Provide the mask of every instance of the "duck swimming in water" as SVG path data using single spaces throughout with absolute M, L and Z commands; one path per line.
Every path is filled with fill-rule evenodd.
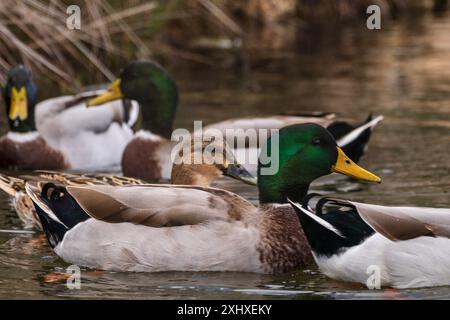
M 6 87 L 4 89 L 4 97 L 9 126 L 9 132 L 0 139 L 0 167 L 5 168 L 24 170 L 60 169 L 85 170 L 104 170 L 116 167 L 120 164 L 123 150 L 133 135 L 133 127 L 138 118 L 139 108 L 135 102 L 113 101 L 95 109 L 86 109 L 85 100 L 99 94 L 105 90 L 86 91 L 74 96 L 62 96 L 45 100 L 38 103 L 38 91 L 30 70 L 21 64 L 8 71 Z
M 315 260 L 322 272 L 334 279 L 365 284 L 374 288 L 386 287 L 405 288 L 413 288 L 450 285 L 450 208 L 402 207 L 390 207 L 322 197 L 317 203 L 316 207 L 308 205 L 309 199 L 301 204 L 290 202 L 298 215 Z
M 316 124 L 303 124 L 282 128 L 279 133 L 279 148 L 271 156 L 278 164 L 279 169 L 271 175 L 263 174 L 269 163 L 260 163 L 258 171 L 258 186 L 260 197 L 260 205 L 256 206 L 234 193 L 215 188 L 179 185 L 147 185 L 125 186 L 96 185 L 90 186 L 61 186 L 51 183 L 37 184 L 27 183 L 26 192 L 32 199 L 50 244 L 57 255 L 67 262 L 99 269 L 122 271 L 239 271 L 269 273 L 280 273 L 302 267 L 312 259 L 309 246 L 294 209 L 287 202 L 288 197 L 299 201 L 304 198 L 312 181 L 321 176 L 336 172 L 371 182 L 381 182 L 378 177 L 358 166 L 345 155 L 328 131 Z M 270 145 L 276 141 L 272 135 L 262 149 L 273 150 Z

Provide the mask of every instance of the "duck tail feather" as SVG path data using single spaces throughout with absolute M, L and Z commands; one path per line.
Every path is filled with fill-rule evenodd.
M 51 247 L 54 248 L 61 242 L 65 234 L 69 229 L 68 227 L 61 222 L 52 210 L 48 205 L 44 198 L 42 197 L 40 188 L 38 186 L 27 183 L 25 187 L 27 193 L 32 200 L 34 205 L 42 227 L 47 237 L 47 239 Z
M 21 179 L 1 174 L 0 175 L 0 189 L 12 197 L 16 197 L 17 193 L 20 192 L 25 192 L 25 181 Z

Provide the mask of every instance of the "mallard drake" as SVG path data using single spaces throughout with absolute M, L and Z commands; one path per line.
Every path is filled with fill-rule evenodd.
M 308 205 L 309 199 L 302 204 L 291 202 L 297 213 L 315 260 L 322 272 L 334 279 L 365 284 L 373 288 L 384 286 L 399 288 L 411 288 L 450 285 L 450 208 L 402 207 L 392 207 L 368 204 L 336 199 L 323 198 L 318 201 L 315 210 Z
M 22 170 L 49 169 L 62 169 L 89 170 L 104 169 L 119 166 L 123 150 L 133 135 L 132 127 L 138 119 L 139 108 L 136 102 L 126 101 L 116 101 L 106 104 L 102 108 L 90 109 L 85 108 L 85 100 L 106 90 L 86 91 L 74 96 L 62 96 L 50 99 L 37 103 L 37 88 L 30 70 L 21 64 L 8 71 L 6 87 L 4 89 L 4 97 L 9 125 L 9 132 L 0 139 L 0 167 L 7 168 L 16 168 Z
M 190 144 L 190 161 L 184 161 L 180 158 L 175 159 L 173 166 L 171 184 L 186 185 L 208 186 L 214 181 L 226 176 L 242 181 L 248 184 L 256 184 L 256 178 L 246 171 L 244 167 L 237 163 L 227 146 L 226 141 L 217 141 L 208 142 L 206 141 L 198 146 L 194 144 Z M 121 186 L 130 185 L 143 185 L 148 183 L 139 179 L 128 177 L 103 174 L 76 174 L 41 170 L 32 175 L 22 176 L 18 178 L 0 174 L 0 189 L 10 196 L 12 205 L 20 219 L 26 228 L 35 228 L 42 231 L 42 227 L 34 206 L 30 198 L 25 191 L 25 184 L 32 181 L 41 183 L 46 182 L 52 182 L 57 184 L 66 186 L 99 185 Z M 212 150 L 223 153 L 223 162 L 214 162 L 212 155 L 204 150 Z M 200 155 L 201 163 L 195 163 L 192 161 Z
M 114 81 L 106 92 L 86 102 L 89 107 L 101 105 L 122 99 L 134 100 L 139 104 L 142 122 L 142 129 L 138 131 L 127 145 L 121 158 L 122 171 L 124 175 L 142 178 L 148 180 L 169 179 L 171 175 L 172 162 L 170 157 L 172 148 L 175 144 L 169 140 L 173 129 L 173 124 L 178 104 L 178 91 L 175 83 L 167 72 L 153 61 L 135 61 L 126 66 L 121 72 L 118 79 Z
M 150 181 L 170 178 L 172 165 L 170 154 L 175 142 L 169 140 L 171 133 L 178 100 L 178 93 L 176 85 L 168 74 L 154 72 L 154 63 L 147 61 L 135 61 L 123 69 L 118 79 L 114 81 L 108 91 L 88 101 L 88 106 L 98 106 L 104 103 L 125 98 L 137 101 L 141 107 L 143 118 L 148 120 L 128 144 L 124 151 L 122 159 L 122 171 L 124 175 L 141 178 Z M 209 125 L 203 129 L 219 129 L 224 135 L 227 128 L 235 131 L 235 136 L 239 139 L 245 138 L 246 130 L 251 129 L 265 129 L 269 134 L 271 129 L 277 129 L 294 124 L 311 123 L 316 123 L 328 129 L 333 135 L 345 152 L 356 162 L 361 158 L 365 151 L 372 131 L 383 118 L 382 116 L 370 117 L 362 124 L 355 126 L 336 118 L 336 114 L 330 113 L 312 113 L 314 114 L 281 115 L 252 118 L 231 119 Z M 262 135 L 256 145 L 250 145 L 243 149 L 234 149 L 238 159 L 252 174 L 256 174 L 257 166 L 246 163 L 239 159 L 258 159 L 259 147 L 268 137 Z M 244 156 L 240 153 L 251 153 Z
M 337 145 L 330 133 L 322 127 L 314 124 L 303 124 L 282 128 L 279 133 L 279 149 L 274 152 L 272 160 L 279 163 L 279 169 L 272 175 L 266 175 L 264 169 L 271 165 L 260 162 L 258 182 L 261 205 L 256 206 L 234 193 L 216 188 L 177 185 L 107 186 L 57 186 L 53 184 L 26 185 L 26 190 L 34 202 L 48 240 L 57 255 L 67 262 L 100 269 L 123 271 L 239 271 L 269 273 L 280 273 L 300 267 L 312 259 L 309 248 L 294 209 L 286 202 L 288 197 L 300 201 L 306 195 L 309 185 L 314 179 L 332 172 L 337 172 L 370 182 L 380 182 L 379 178 L 352 162 Z M 263 148 L 271 149 L 273 134 Z

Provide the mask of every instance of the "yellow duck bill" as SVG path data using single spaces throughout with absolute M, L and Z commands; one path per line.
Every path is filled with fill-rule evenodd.
M 370 182 L 381 183 L 381 178 L 366 170 L 359 166 L 350 159 L 344 152 L 341 148 L 337 147 L 338 155 L 336 163 L 332 166 L 331 171 L 337 173 L 338 173 L 360 180 Z
M 17 119 L 24 120 L 28 118 L 28 106 L 26 88 L 22 86 L 18 91 L 17 89 L 13 87 L 11 93 L 11 99 L 9 115 L 8 115 L 10 120 L 15 120 Z
M 106 92 L 96 97 L 89 100 L 88 101 L 86 105 L 89 107 L 92 106 L 96 106 L 101 105 L 108 102 L 120 99 L 124 96 L 123 95 L 120 87 L 121 81 L 121 79 L 116 79 L 111 85 Z

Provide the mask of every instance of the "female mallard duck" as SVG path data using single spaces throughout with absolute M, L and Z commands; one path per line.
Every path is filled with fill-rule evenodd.
M 209 186 L 214 181 L 225 176 L 240 180 L 249 184 L 256 184 L 255 178 L 246 171 L 244 167 L 237 163 L 232 154 L 228 149 L 225 141 L 215 141 L 211 142 L 205 142 L 198 147 L 193 144 L 189 146 L 191 150 L 189 162 L 176 159 L 173 165 L 172 175 L 171 180 L 172 184 L 185 185 Z M 99 174 L 74 174 L 51 171 L 38 171 L 35 175 L 29 176 L 23 176 L 18 178 L 0 174 L 0 189 L 10 196 L 12 205 L 21 221 L 23 222 L 26 228 L 37 228 L 41 231 L 42 227 L 34 206 L 30 198 L 25 191 L 25 185 L 27 181 L 51 182 L 66 186 L 101 185 L 119 186 L 132 185 L 143 185 L 147 183 L 142 180 L 129 177 Z M 222 152 L 224 161 L 222 162 L 215 162 L 210 152 L 204 152 L 207 150 L 214 150 L 215 153 Z M 200 156 L 202 163 L 194 163 L 193 160 Z
M 178 92 L 176 87 L 168 75 L 164 77 L 155 74 L 153 70 L 153 63 L 146 61 L 136 61 L 127 66 L 122 72 L 118 79 L 113 83 L 108 91 L 88 101 L 88 106 L 95 106 L 118 99 L 128 98 L 138 102 L 144 118 L 149 120 L 143 125 L 144 130 L 139 131 L 128 144 L 124 151 L 122 159 L 122 170 L 124 175 L 142 178 L 147 180 L 168 179 L 172 168 L 170 154 L 175 142 L 169 141 L 176 109 Z M 356 126 L 351 125 L 346 122 L 337 120 L 335 114 L 325 113 L 317 113 L 308 115 L 282 115 L 228 120 L 207 126 L 203 129 L 218 129 L 225 135 L 227 129 L 235 130 L 237 138 L 245 138 L 247 129 L 266 129 L 266 133 L 273 129 L 279 129 L 287 125 L 306 123 L 316 123 L 328 129 L 333 135 L 343 149 L 356 163 L 365 152 L 372 130 L 383 118 L 382 116 L 374 117 L 370 116 L 363 124 Z M 244 149 L 236 149 L 235 152 L 251 152 L 246 157 L 236 154 L 237 159 L 258 159 L 259 145 L 263 145 L 267 137 L 262 135 L 255 146 L 251 145 Z M 256 167 L 240 161 L 252 174 L 256 174 Z
M 292 202 L 300 221 L 316 262 L 321 270 L 331 278 L 375 286 L 379 285 L 400 288 L 411 288 L 450 285 L 450 209 L 417 207 L 388 207 L 343 200 L 322 198 L 313 211 L 307 204 L 306 200 L 302 207 L 297 203 Z M 323 213 L 324 205 L 328 212 Z
M 267 164 L 260 163 L 258 182 L 261 205 L 256 206 L 235 194 L 224 190 L 206 187 L 173 185 L 111 186 L 74 186 L 60 187 L 53 184 L 37 185 L 27 184 L 26 189 L 36 206 L 39 217 L 50 244 L 58 256 L 68 262 L 99 269 L 129 271 L 242 271 L 268 273 L 280 273 L 299 267 L 311 259 L 309 248 L 294 210 L 286 201 L 288 196 L 299 201 L 306 195 L 309 185 L 314 179 L 332 172 L 337 172 L 367 181 L 380 182 L 379 178 L 361 168 L 351 161 L 337 145 L 331 134 L 322 127 L 314 124 L 288 126 L 279 131 L 279 148 L 273 155 L 272 161 L 279 163 L 279 169 L 272 175 L 264 175 Z M 271 136 L 264 147 L 271 151 Z
M 32 201 L 25 191 L 25 186 L 27 181 L 41 181 L 52 182 L 67 185 L 111 185 L 115 186 L 128 185 L 142 185 L 147 183 L 138 179 L 119 176 L 96 174 L 74 174 L 51 171 L 38 171 L 34 176 L 25 176 L 18 178 L 0 174 L 0 189 L 10 196 L 11 203 L 19 218 L 26 228 L 35 228 L 42 231 L 41 224 Z
M 32 77 L 31 71 L 22 65 L 18 65 L 10 70 L 7 76 L 7 83 L 4 90 L 4 96 L 10 131 L 4 136 L 0 138 L 0 167 L 10 167 L 24 170 L 43 169 L 64 169 L 87 170 L 109 169 L 120 165 L 123 150 L 134 134 L 132 128 L 138 120 L 139 107 L 137 103 L 127 100 L 110 102 L 101 108 L 89 109 L 85 108 L 85 100 L 106 90 L 89 91 L 73 96 L 63 96 L 50 99 L 37 103 L 37 89 Z M 155 67 L 154 74 L 161 74 L 165 72 Z

